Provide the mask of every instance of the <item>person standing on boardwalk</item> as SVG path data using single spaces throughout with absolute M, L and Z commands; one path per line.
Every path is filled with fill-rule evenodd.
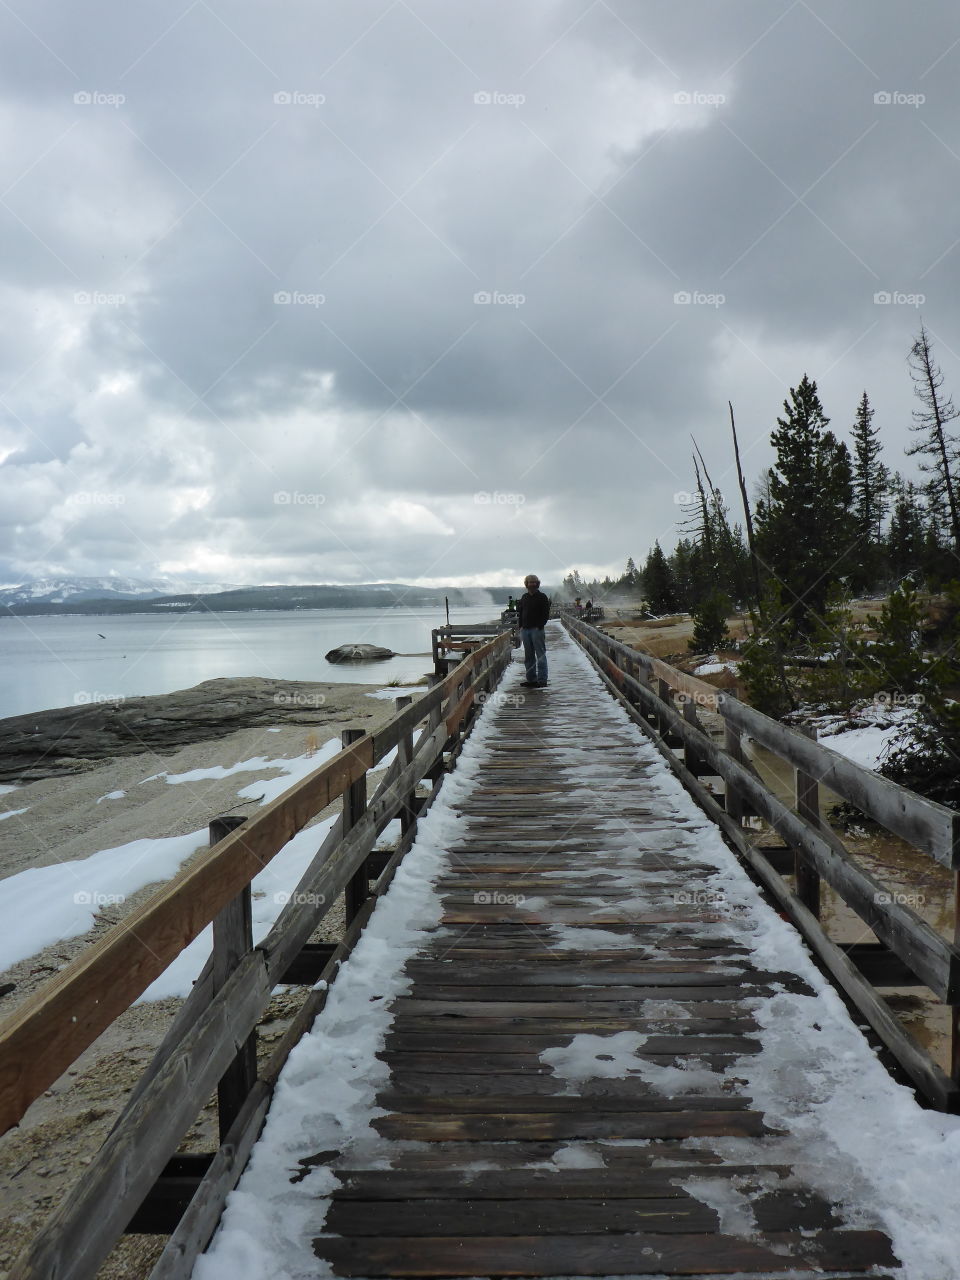
M 545 639 L 545 626 L 550 614 L 550 599 L 540 591 L 540 579 L 531 573 L 524 580 L 526 591 L 517 601 L 518 624 L 523 645 L 526 677 L 521 683 L 523 687 L 546 687 L 548 674 Z

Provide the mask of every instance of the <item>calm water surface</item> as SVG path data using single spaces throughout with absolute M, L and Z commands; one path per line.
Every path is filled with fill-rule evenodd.
M 238 612 L 221 614 L 68 616 L 0 618 L 0 717 L 121 697 L 166 693 L 219 677 L 253 676 L 318 681 L 369 683 L 378 688 L 393 680 L 415 680 L 430 670 L 430 631 L 446 621 L 442 610 L 397 608 Z M 338 645 L 354 641 L 388 647 L 401 656 L 377 663 L 337 665 L 326 662 L 324 654 Z M 487 622 L 498 616 L 497 606 L 450 609 L 452 623 Z

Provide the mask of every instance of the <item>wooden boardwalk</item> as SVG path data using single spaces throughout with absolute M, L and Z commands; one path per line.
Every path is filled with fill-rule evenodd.
M 713 863 L 700 862 L 660 784 L 666 768 L 638 752 L 632 729 L 597 716 L 597 679 L 569 660 L 560 679 L 514 703 L 487 707 L 498 732 L 483 756 L 474 790 L 459 804 L 464 830 L 439 883 L 444 916 L 406 968 L 412 988 L 396 1002 L 383 1054 L 391 1073 L 374 1127 L 388 1143 L 388 1167 L 372 1167 L 346 1150 L 331 1164 L 340 1181 L 314 1252 L 344 1276 L 829 1275 L 895 1274 L 898 1263 L 883 1232 L 853 1226 L 800 1179 L 782 1155 L 789 1137 L 768 1123 L 730 1067 L 761 1049 L 755 1002 L 784 990 L 810 992 L 795 974 L 756 969 L 735 924 L 709 901 Z M 642 902 L 623 879 L 625 861 L 642 871 Z M 701 1087 L 681 1088 L 679 1066 Z M 582 1079 L 584 1054 L 594 1062 L 594 1073 Z M 635 1049 L 632 1068 L 617 1062 Z

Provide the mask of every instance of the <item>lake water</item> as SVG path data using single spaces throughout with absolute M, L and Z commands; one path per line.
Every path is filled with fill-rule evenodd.
M 168 693 L 217 677 L 254 676 L 312 681 L 369 683 L 378 688 L 393 680 L 414 681 L 431 670 L 430 631 L 446 622 L 442 609 L 346 609 L 179 614 L 174 617 L 143 615 L 56 616 L 0 618 L 0 717 L 121 697 Z M 402 656 L 376 663 L 337 665 L 325 661 L 325 652 L 350 641 L 386 646 Z M 451 609 L 450 621 L 463 624 L 492 621 L 499 614 L 495 606 Z

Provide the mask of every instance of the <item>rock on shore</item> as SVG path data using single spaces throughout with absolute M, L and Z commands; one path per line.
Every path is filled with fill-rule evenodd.
M 212 679 L 178 692 L 41 711 L 0 720 L 0 783 L 21 784 L 56 775 L 75 773 L 105 759 L 151 751 L 164 752 L 201 739 L 214 739 L 243 728 L 289 724 L 321 725 L 341 716 L 371 686 L 276 680 L 253 677 Z

